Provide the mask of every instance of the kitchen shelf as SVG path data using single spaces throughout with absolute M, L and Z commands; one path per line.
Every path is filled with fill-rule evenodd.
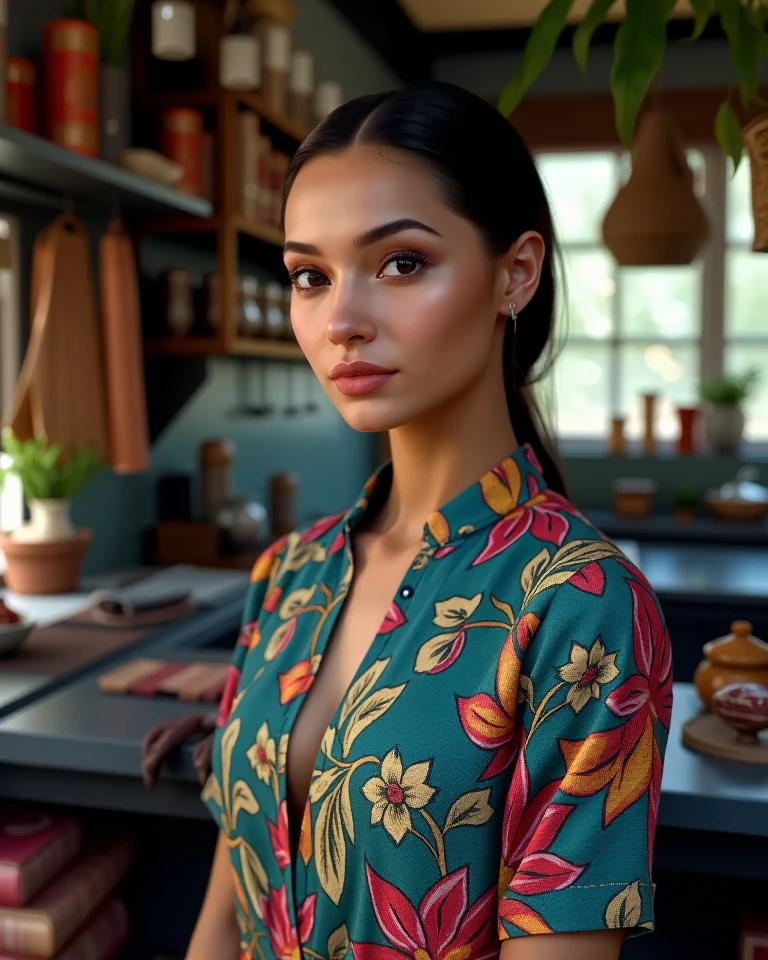
M 182 235 L 189 232 L 200 233 L 216 233 L 224 221 L 220 215 L 215 214 L 205 218 L 197 218 L 186 216 L 155 216 L 144 218 L 141 225 L 144 233 L 148 235 Z M 284 233 L 272 225 L 249 219 L 237 214 L 230 221 L 238 233 L 244 236 L 255 239 L 276 247 L 282 250 L 284 243 Z
M 249 219 L 238 215 L 234 220 L 236 229 L 240 233 L 276 246 L 282 249 L 285 242 L 285 238 L 283 232 L 271 225 Z
M 216 356 L 238 356 L 282 360 L 293 360 L 302 361 L 306 358 L 297 343 L 290 341 L 250 339 L 240 338 L 236 339 L 231 350 L 227 350 L 218 338 L 210 337 L 186 337 L 149 338 L 146 342 L 146 352 L 153 355 L 183 357 Z
M 86 157 L 61 147 L 43 138 L 0 123 L 0 177 L 3 181 L 3 194 L 12 199 L 14 185 L 19 184 L 19 203 L 27 202 L 30 186 L 41 199 L 50 198 L 52 205 L 60 205 L 62 198 L 85 199 L 130 210 L 185 214 L 191 217 L 210 217 L 213 206 L 206 200 L 188 195 L 99 159 Z
M 208 90 L 148 93 L 140 97 L 140 105 L 147 108 L 162 109 L 176 106 L 203 109 L 207 107 L 218 108 L 229 99 L 239 105 L 251 110 L 272 126 L 299 144 L 310 131 L 288 117 L 273 110 L 264 98 L 255 93 L 232 91 L 221 89 L 217 91 Z

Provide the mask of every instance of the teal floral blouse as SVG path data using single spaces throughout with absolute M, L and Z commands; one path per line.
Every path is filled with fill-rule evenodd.
M 671 646 L 657 601 L 645 577 L 564 498 L 547 488 L 532 448 L 525 445 L 427 519 L 420 551 L 393 598 L 381 627 L 323 736 L 303 817 L 296 861 L 291 863 L 286 794 L 286 756 L 293 723 L 318 670 L 352 578 L 351 534 L 387 495 L 392 465 L 380 467 L 349 512 L 303 526 L 272 545 L 256 563 L 215 739 L 213 770 L 202 794 L 230 846 L 243 960 L 407 960 L 482 960 L 497 957 L 504 939 L 543 933 L 625 928 L 629 935 L 653 929 L 652 847 L 672 701 Z

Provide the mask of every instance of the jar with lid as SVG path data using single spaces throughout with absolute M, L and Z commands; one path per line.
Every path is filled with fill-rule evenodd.
M 702 700 L 707 708 L 711 709 L 713 696 L 716 691 L 735 683 L 750 682 L 768 686 L 768 644 L 752 635 L 752 624 L 747 621 L 734 621 L 731 625 L 731 634 L 707 642 L 703 648 L 704 658 L 695 671 L 693 681 Z
M 287 115 L 288 103 L 288 85 L 291 68 L 292 46 L 292 36 L 288 26 L 266 19 L 257 26 L 262 55 L 261 86 L 260 92 L 272 110 L 282 115 Z
M 278 339 L 283 337 L 285 321 L 284 316 L 284 302 L 283 289 L 280 283 L 270 282 L 261 285 L 260 299 L 264 329 L 264 336 Z
M 308 50 L 295 50 L 292 55 L 289 88 L 289 96 L 288 101 L 290 118 L 307 130 L 311 127 L 313 118 L 314 68 L 314 57 Z
M 243 337 L 258 337 L 264 335 L 264 320 L 259 293 L 260 285 L 258 279 L 252 276 L 243 276 L 240 281 L 241 293 L 241 309 L 238 328 L 239 335 Z

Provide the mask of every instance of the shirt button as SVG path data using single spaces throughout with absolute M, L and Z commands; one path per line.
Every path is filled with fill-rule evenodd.
M 414 593 L 414 589 L 410 586 L 404 586 L 400 592 L 400 596 L 404 599 L 408 599 L 412 597 Z

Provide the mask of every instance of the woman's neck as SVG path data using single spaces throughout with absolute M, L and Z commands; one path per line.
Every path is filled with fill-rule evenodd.
M 448 502 L 477 480 L 519 446 L 509 419 L 502 383 L 501 390 L 487 386 L 471 396 L 463 396 L 449 408 L 392 430 L 389 435 L 393 468 L 392 483 L 388 499 L 368 528 L 386 538 L 395 550 L 399 544 L 405 549 L 420 539 L 425 522 L 430 514 Z

